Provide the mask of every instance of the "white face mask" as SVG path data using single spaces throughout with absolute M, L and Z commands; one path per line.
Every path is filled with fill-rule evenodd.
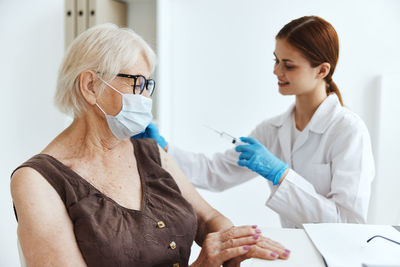
M 133 94 L 124 94 L 120 92 L 108 83 L 100 78 L 101 81 L 117 92 L 122 95 L 122 108 L 120 112 L 115 116 L 107 115 L 101 107 L 96 103 L 97 107 L 104 113 L 109 127 L 112 133 L 120 140 L 125 139 L 140 133 L 144 131 L 150 123 L 152 119 L 152 115 L 151 111 L 152 107 L 152 100 L 148 98 L 141 95 Z

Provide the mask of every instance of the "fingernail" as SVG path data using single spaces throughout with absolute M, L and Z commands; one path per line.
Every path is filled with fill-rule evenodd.
M 247 245 L 242 248 L 245 250 L 249 250 L 250 248 L 251 247 Z
M 283 256 L 287 257 L 288 256 L 289 256 L 291 251 L 287 249 L 285 249 L 285 253 L 284 251 Z
M 252 228 L 256 229 L 257 227 L 257 225 L 252 225 Z
M 255 240 L 259 238 L 259 235 L 257 234 L 252 237 L 255 239 Z
M 261 233 L 261 230 L 260 229 L 256 229 L 256 233 Z
M 273 257 L 277 257 L 275 256 L 279 255 L 274 252 L 273 251 L 270 255 Z

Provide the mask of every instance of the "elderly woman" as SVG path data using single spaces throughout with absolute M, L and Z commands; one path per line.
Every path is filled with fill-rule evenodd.
M 18 235 L 28 266 L 187 266 L 193 239 L 202 246 L 202 251 L 192 266 L 205 266 L 236 265 L 246 258 L 253 257 L 268 259 L 287 258 L 289 252 L 280 244 L 262 236 L 256 226 L 233 227 L 231 222 L 206 203 L 191 185 L 177 166 L 157 144 L 150 139 L 133 140 L 128 138 L 143 131 L 151 121 L 152 94 L 156 83 L 149 77 L 154 68 L 155 55 L 148 45 L 133 31 L 106 24 L 89 29 L 76 39 L 67 52 L 60 69 L 55 99 L 60 111 L 74 115 L 73 123 L 62 132 L 42 151 L 17 168 L 12 175 L 11 188 L 18 224 Z

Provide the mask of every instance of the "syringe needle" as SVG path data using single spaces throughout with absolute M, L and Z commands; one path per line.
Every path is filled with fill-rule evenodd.
M 204 125 L 204 126 L 220 135 L 220 137 L 225 139 L 229 141 L 231 143 L 235 145 L 238 145 L 243 144 L 240 140 L 225 132 L 222 132 L 215 129 L 206 125 Z
M 224 134 L 223 133 L 207 125 L 202 125 L 205 127 L 215 132 L 220 135 Z

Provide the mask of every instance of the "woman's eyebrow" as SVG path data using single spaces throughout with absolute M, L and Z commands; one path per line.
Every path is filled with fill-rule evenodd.
M 122 83 L 124 85 L 126 85 L 130 86 L 134 85 L 134 80 L 131 81 L 131 79 L 127 78 L 123 80 Z
M 292 60 L 288 59 L 283 59 L 280 61 L 287 62 L 294 62 Z M 276 54 L 274 53 L 276 52 L 273 53 L 276 58 L 277 58 Z

